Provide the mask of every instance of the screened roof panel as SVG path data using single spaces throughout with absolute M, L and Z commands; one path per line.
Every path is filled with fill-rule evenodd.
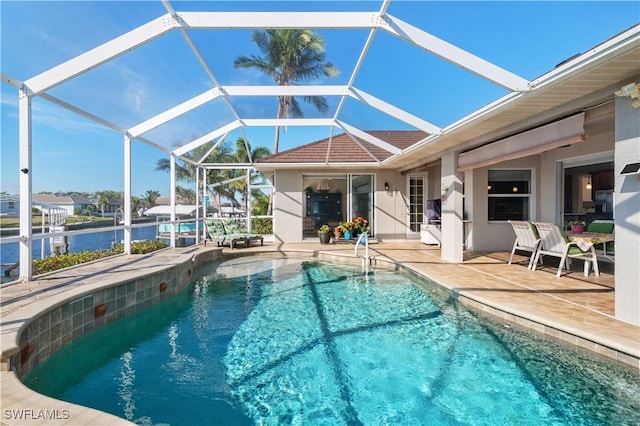
M 49 93 L 89 112 L 128 128 L 173 106 L 177 103 L 192 97 L 213 86 L 195 57 L 191 52 L 180 33 L 174 32 L 166 35 L 86 72 L 51 89 Z M 96 99 L 102 100 L 97 104 Z
M 506 90 L 476 75 L 462 69 L 438 57 L 415 46 L 410 45 L 388 34 L 378 33 L 373 44 L 368 53 L 354 86 L 441 127 L 445 126 L 461 115 L 465 115 L 506 94 Z M 446 99 L 440 96 L 444 87 L 447 91 Z M 374 66 L 384 62 L 384 68 Z
M 234 68 L 234 61 L 241 56 L 262 55 L 252 38 L 254 30 L 236 29 L 234 30 L 191 30 L 187 31 L 200 53 L 221 85 L 267 85 L 274 84 L 273 79 L 254 69 L 240 68 Z M 333 63 L 340 72 L 338 76 L 326 79 L 324 78 L 308 82 L 306 84 L 331 85 L 347 84 L 357 61 L 358 57 L 353 55 L 352 52 L 361 50 L 366 42 L 368 31 L 360 30 L 319 30 L 315 31 L 324 38 L 326 47 L 327 60 Z
M 2 71 L 22 80 L 27 79 L 91 49 L 166 13 L 161 2 L 96 2 L 90 1 L 74 2 L 52 1 L 30 2 L 26 5 L 22 2 L 2 1 L 0 18 L 2 22 L 2 52 L 10 56 L 10 61 L 2 61 Z M 26 30 L 19 33 L 7 30 L 17 25 L 25 26 Z M 38 8 L 38 13 L 24 12 L 26 8 Z M 29 37 L 21 36 L 25 31 L 29 33 Z
M 416 130 L 416 128 L 383 112 L 374 109 L 352 98 L 348 98 L 345 102 L 339 118 L 339 120 L 364 130 L 394 129 L 399 130 Z
M 278 101 L 276 96 L 230 96 L 230 101 L 234 108 L 242 119 L 275 119 L 277 115 Z M 328 110 L 324 113 L 318 110 L 312 105 L 304 101 L 303 97 L 299 95 L 296 99 L 302 111 L 304 118 L 329 118 L 333 117 L 339 101 L 339 97 L 335 96 L 325 96 L 328 106 Z
M 583 52 L 612 35 L 609 22 L 605 31 L 599 29 L 598 5 L 585 5 L 543 31 L 539 29 L 549 16 L 568 7 L 561 3 L 503 3 L 499 8 L 484 2 L 186 2 L 112 2 L 3 3 L 3 73 L 43 90 L 56 82 L 57 74 L 51 68 L 84 53 L 90 69 L 53 88 L 47 93 L 127 130 L 216 88 L 216 81 L 229 90 L 234 86 L 272 85 L 270 78 L 251 70 L 233 68 L 233 62 L 238 56 L 259 53 L 250 36 L 268 13 L 290 12 L 291 27 L 300 27 L 301 17 L 319 24 L 319 32 L 327 42 L 327 57 L 341 72 L 338 77 L 308 83 L 332 91 L 329 86 L 346 85 L 359 66 L 352 90 L 369 97 L 358 102 L 349 97 L 336 115 L 342 97 L 335 95 L 326 96 L 331 110 L 323 115 L 298 98 L 307 119 L 334 118 L 362 129 L 397 128 L 417 128 L 398 118 L 403 113 L 444 128 L 510 92 L 502 86 L 520 85 L 516 90 L 528 90 L 528 81 L 553 68 L 558 63 L 576 53 Z M 219 97 L 142 135 L 165 147 L 194 140 L 231 124 L 239 117 L 238 125 L 276 117 L 276 96 L 248 96 Z M 104 65 L 90 63 L 98 46 L 130 31 L 138 31 L 157 18 L 169 32 L 139 46 L 122 44 L 123 56 L 106 58 Z M 313 126 L 323 131 L 303 129 L 285 123 L 289 129 L 281 137 L 281 150 L 289 143 L 304 143 L 331 135 L 331 125 Z M 177 26 L 181 22 L 166 14 L 173 9 L 195 25 L 205 21 L 217 27 L 219 22 L 234 22 L 243 29 L 184 29 L 206 65 L 202 65 Z M 23 21 L 31 27 L 32 37 L 11 38 L 18 18 L 31 7 L 49 9 L 50 14 Z M 264 141 L 264 146 L 272 146 L 274 126 L 267 128 L 259 125 L 243 132 L 231 125 L 231 131 Z M 460 60 L 456 49 L 462 49 L 462 60 L 476 68 L 475 74 L 445 59 Z M 422 46 L 432 35 L 455 47 Z M 366 48 L 371 28 L 344 29 L 355 25 L 376 27 L 372 44 Z M 615 14 L 622 18 L 615 28 L 626 29 L 631 18 L 626 14 Z M 227 15 L 215 15 L 220 21 L 211 23 L 212 15 L 191 12 L 235 12 Z M 328 15 L 330 11 L 362 13 Z M 495 14 L 486 14 L 486 7 L 495 7 Z M 432 54 L 428 49 L 439 51 L 444 58 Z M 377 13 L 388 6 L 385 17 Z M 512 77 L 503 78 L 500 68 Z M 624 10 L 626 6 L 618 3 L 615 7 Z
M 218 98 L 156 127 L 142 135 L 167 148 L 173 148 L 198 138 L 232 122 L 236 119 L 222 98 Z

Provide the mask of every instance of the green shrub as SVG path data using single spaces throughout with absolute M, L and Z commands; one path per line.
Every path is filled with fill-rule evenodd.
M 85 251 L 77 253 L 72 253 L 61 255 L 52 256 L 44 259 L 37 259 L 33 261 L 34 274 L 41 274 L 57 270 L 103 258 L 113 255 L 114 253 L 109 250 L 99 250 L 95 251 Z
M 133 254 L 144 254 L 159 250 L 168 246 L 166 241 L 162 240 L 155 240 L 151 241 L 137 241 L 132 243 L 131 252 Z M 124 253 L 124 243 L 119 243 L 121 244 L 117 244 L 113 247 L 113 251 L 117 254 Z
M 71 253 L 49 257 L 44 259 L 37 259 L 33 261 L 34 274 L 41 274 L 76 265 L 123 253 L 124 251 L 124 244 L 117 244 L 110 250 L 105 250 L 85 251 L 77 253 Z M 167 242 L 160 240 L 153 241 L 141 241 L 133 242 L 131 248 L 132 254 L 145 254 L 167 247 Z
M 273 234 L 273 222 L 272 218 L 252 218 L 252 232 L 258 234 L 267 234 L 265 235 Z

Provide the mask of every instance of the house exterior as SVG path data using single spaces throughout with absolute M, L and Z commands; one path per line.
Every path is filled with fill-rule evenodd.
M 515 237 L 508 220 L 551 222 L 563 227 L 571 220 L 615 220 L 615 263 L 616 318 L 640 325 L 640 180 L 636 174 L 621 173 L 640 160 L 640 48 L 637 43 L 639 25 L 583 54 L 569 60 L 535 80 L 536 90 L 523 94 L 510 95 L 431 136 L 418 132 L 372 131 L 355 138 L 343 134 L 270 156 L 257 162 L 256 170 L 273 172 L 275 177 L 274 213 L 274 235 L 277 242 L 299 242 L 312 235 L 319 225 L 362 216 L 370 220 L 373 237 L 384 242 L 424 238 L 430 226 L 438 232 L 430 236 L 442 245 L 442 258 L 454 262 L 461 262 L 464 249 L 510 251 Z
M 33 199 L 34 207 L 39 208 L 39 204 L 43 204 L 49 206 L 65 210 L 68 215 L 73 215 L 79 212 L 82 214 L 86 214 L 90 208 L 95 210 L 95 206 L 90 198 L 79 195 L 67 195 L 45 194 L 33 194 Z
M 253 162 L 216 164 L 198 163 L 198 168 L 231 167 L 273 173 L 275 186 L 272 200 L 275 241 L 302 242 L 318 225 L 363 217 L 370 221 L 372 234 L 381 241 L 416 239 L 439 242 L 443 259 L 453 262 L 463 261 L 463 250 L 508 250 L 515 238 L 507 220 L 545 221 L 562 225 L 575 218 L 615 220 L 616 272 L 616 318 L 640 325 L 640 183 L 633 165 L 640 162 L 640 25 L 636 25 L 589 50 L 567 60 L 534 80 L 524 79 L 389 14 L 386 0 L 378 13 L 293 13 L 286 15 L 243 12 L 193 14 L 188 29 L 261 29 L 275 27 L 358 29 L 378 30 L 429 52 L 507 91 L 504 96 L 441 129 L 352 85 L 369 48 L 367 41 L 347 85 L 275 86 L 222 86 L 203 92 L 132 127 L 123 124 L 107 126 L 124 134 L 124 199 L 131 196 L 131 138 L 157 146 L 145 133 L 222 95 L 230 108 L 232 96 L 336 96 L 355 100 L 423 132 L 372 130 L 365 132 L 334 116 L 326 119 L 252 119 L 231 109 L 234 120 L 171 150 L 170 165 L 193 150 L 213 142 L 212 149 L 232 132 L 253 126 L 329 126 L 332 130 L 328 139 Z M 20 192 L 31 198 L 31 141 L 32 135 L 31 98 L 43 95 L 63 83 L 181 27 L 172 12 L 153 23 L 135 28 L 135 36 L 121 36 L 24 81 L 9 77 L 5 81 L 18 89 L 20 168 Z M 23 279 L 31 279 L 31 207 L 22 202 L 20 255 Z M 441 80 L 435 82 L 473 97 L 473 88 Z M 420 97 L 429 96 L 407 82 L 401 96 Z M 131 235 L 125 214 L 125 251 L 130 248 Z M 106 120 L 83 110 L 84 115 L 104 125 Z M 79 107 L 58 103 L 78 113 Z M 456 98 L 445 97 L 441 108 Z M 389 79 L 385 76 L 374 84 L 384 84 Z M 343 135 L 332 134 L 336 127 Z
M 19 214 L 20 205 L 19 200 L 19 196 L 15 195 L 10 195 L 0 194 L 0 216 L 18 216 Z

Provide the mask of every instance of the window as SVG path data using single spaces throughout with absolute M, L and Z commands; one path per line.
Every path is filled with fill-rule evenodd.
M 420 226 L 424 221 L 424 180 L 422 176 L 411 176 L 409 179 L 409 227 L 411 232 L 420 232 Z
M 489 170 L 488 175 L 488 221 L 525 220 L 530 220 L 531 174 L 531 170 Z
M 8 208 L 10 209 L 14 209 L 15 207 L 15 202 L 8 202 Z

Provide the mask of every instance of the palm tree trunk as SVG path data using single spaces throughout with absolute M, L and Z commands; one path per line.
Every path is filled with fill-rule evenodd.
M 279 145 L 280 127 L 276 126 L 275 130 L 274 143 L 274 151 L 273 149 L 274 154 L 279 152 L 278 151 Z

